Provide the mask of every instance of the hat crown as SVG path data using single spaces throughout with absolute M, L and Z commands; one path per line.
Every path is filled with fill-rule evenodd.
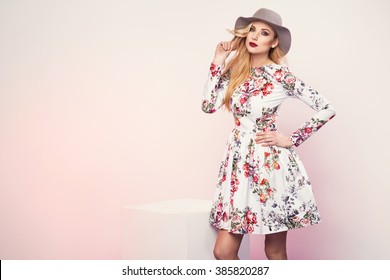
M 262 19 L 271 23 L 282 26 L 282 19 L 280 15 L 273 11 L 265 8 L 261 8 L 254 13 L 253 17 L 255 18 Z

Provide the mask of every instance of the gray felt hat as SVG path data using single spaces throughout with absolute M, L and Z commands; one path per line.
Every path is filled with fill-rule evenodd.
M 279 47 L 286 55 L 290 49 L 291 45 L 291 34 L 288 28 L 282 26 L 282 20 L 280 15 L 273 11 L 265 8 L 260 8 L 262 9 L 257 10 L 252 17 L 239 17 L 236 21 L 235 25 L 235 29 L 237 29 L 245 27 L 251 23 L 255 21 L 260 21 L 265 23 L 269 25 L 274 29 L 277 34 L 279 42 Z

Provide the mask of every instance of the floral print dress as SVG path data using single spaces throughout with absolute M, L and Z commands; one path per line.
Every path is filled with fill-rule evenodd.
M 277 130 L 276 123 L 278 110 L 283 101 L 289 98 L 297 98 L 304 102 L 316 111 L 312 118 L 291 134 L 290 139 L 296 148 L 300 145 L 335 115 L 335 110 L 326 98 L 291 73 L 287 67 L 275 64 L 258 67 L 252 67 L 250 77 L 234 91 L 230 101 L 235 124 L 227 141 L 225 150 L 220 165 L 216 188 L 209 219 L 211 224 L 220 229 L 224 229 L 236 234 L 268 234 L 320 223 L 320 218 L 310 182 L 305 169 L 293 147 L 285 148 L 274 146 L 265 147 L 255 143 L 255 133 L 262 131 L 272 131 Z M 202 99 L 202 110 L 207 113 L 214 113 L 222 106 L 229 82 L 230 71 L 223 73 L 223 66 L 211 64 Z

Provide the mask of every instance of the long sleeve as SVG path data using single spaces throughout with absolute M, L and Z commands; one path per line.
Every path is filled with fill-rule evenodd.
M 204 89 L 202 101 L 201 105 L 203 112 L 208 113 L 214 113 L 222 106 L 229 82 L 229 73 L 222 74 L 223 65 L 218 65 L 211 63 L 210 69 L 206 83 Z
M 296 148 L 322 127 L 326 123 L 335 116 L 336 112 L 334 107 L 324 96 L 320 94 L 315 90 L 306 84 L 287 70 L 282 76 L 281 81 L 289 96 L 299 99 L 305 103 L 317 112 L 310 120 L 306 122 L 300 127 L 290 135 L 290 139 Z

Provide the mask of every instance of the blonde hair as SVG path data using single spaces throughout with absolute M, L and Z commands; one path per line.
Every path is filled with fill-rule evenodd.
M 236 53 L 230 60 L 225 68 L 224 74 L 227 74 L 228 71 L 230 75 L 230 80 L 224 102 L 224 106 L 228 109 L 229 113 L 231 111 L 230 100 L 233 94 L 234 90 L 248 78 L 250 74 L 251 68 L 251 54 L 247 50 L 245 44 L 246 39 L 252 26 L 253 22 L 247 26 L 243 28 L 234 30 L 229 30 L 235 37 L 231 40 L 235 45 L 235 49 Z M 275 48 L 271 48 L 269 52 L 269 57 L 274 63 L 279 64 L 282 62 L 282 59 L 285 55 L 281 49 L 277 45 Z

